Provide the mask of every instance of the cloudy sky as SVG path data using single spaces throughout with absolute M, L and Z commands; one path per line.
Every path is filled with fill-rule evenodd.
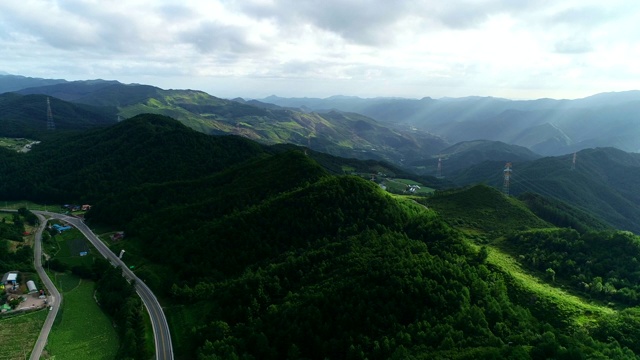
M 365 97 L 396 96 L 412 98 L 479 95 L 523 99 L 546 97 L 575 98 L 602 92 L 640 89 L 640 0 L 245 0 L 1 0 L 0 5 L 0 72 L 36 77 L 79 80 L 100 78 L 155 85 L 165 88 L 189 88 L 203 90 L 220 97 L 258 98 L 270 95 L 324 97 L 339 94 Z

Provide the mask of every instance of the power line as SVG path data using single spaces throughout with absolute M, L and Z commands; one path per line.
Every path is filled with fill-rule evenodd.
M 503 193 L 508 196 L 509 196 L 510 192 L 510 180 L 512 172 L 512 171 L 511 167 L 512 165 L 509 161 L 508 164 L 507 162 L 503 171 L 504 176 L 503 185 Z
M 55 130 L 55 124 L 53 118 L 49 97 L 47 97 L 47 130 Z

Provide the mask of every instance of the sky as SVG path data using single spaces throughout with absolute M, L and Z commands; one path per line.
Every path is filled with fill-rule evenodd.
M 198 89 L 220 97 L 262 98 L 271 95 L 287 97 L 326 97 L 334 95 L 369 97 L 434 97 L 494 96 L 515 99 L 556 98 L 579 98 L 602 92 L 640 89 L 640 27 L 640 0 L 246 0 L 1 0 L 0 8 L 0 73 L 72 80 L 105 79 L 154 85 L 167 89 Z

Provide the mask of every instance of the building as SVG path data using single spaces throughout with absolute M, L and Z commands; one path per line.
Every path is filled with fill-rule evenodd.
M 16 272 L 9 272 L 5 274 L 2 279 L 2 284 L 7 285 L 16 285 L 17 283 L 18 273 Z
M 34 293 L 38 291 L 36 286 L 34 282 L 35 281 L 30 280 L 25 284 L 27 284 L 28 292 L 30 293 Z

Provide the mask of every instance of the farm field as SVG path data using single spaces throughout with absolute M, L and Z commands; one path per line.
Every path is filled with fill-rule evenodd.
M 115 358 L 119 345 L 117 334 L 106 314 L 101 311 L 93 297 L 95 283 L 91 281 L 81 280 L 72 275 L 66 274 L 61 277 L 56 277 L 57 284 L 63 285 L 61 289 L 64 298 L 63 307 L 58 315 L 51 332 L 46 350 L 49 356 L 57 360 L 72 359 L 89 359 L 110 360 Z M 76 286 L 72 287 L 75 282 Z
M 58 205 L 52 205 L 40 204 L 29 201 L 1 201 L 0 206 L 4 209 L 9 209 L 16 210 L 23 207 L 32 210 L 49 211 L 62 213 L 63 209 Z
M 70 267 L 78 265 L 85 265 L 90 266 L 93 262 L 93 258 L 97 252 L 93 248 L 93 246 L 89 244 L 80 232 L 76 228 L 62 232 L 54 237 L 56 243 L 51 243 L 45 244 L 45 250 L 49 255 Z M 79 254 L 86 253 L 83 257 Z
M 45 309 L 40 311 L 32 312 L 6 318 L 0 319 L 0 338 L 3 342 L 2 351 L 0 351 L 0 359 L 5 360 L 22 360 L 27 358 L 32 351 L 43 324 L 48 313 Z

